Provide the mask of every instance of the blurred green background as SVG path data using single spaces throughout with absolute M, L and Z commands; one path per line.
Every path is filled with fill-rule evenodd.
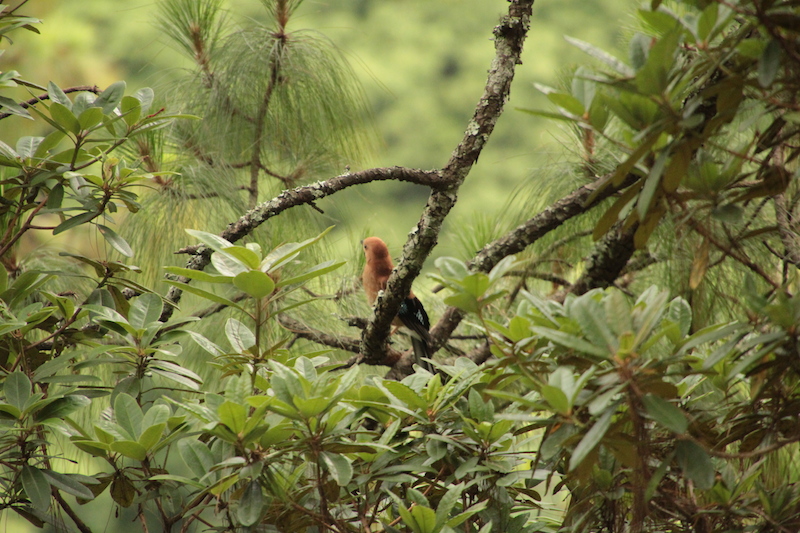
M 461 138 L 481 92 L 494 51 L 490 33 L 508 4 L 503 0 L 355 0 L 318 1 L 305 0 L 292 20 L 290 30 L 307 28 L 324 34 L 347 56 L 367 95 L 380 147 L 369 160 L 352 162 L 351 169 L 397 165 L 424 168 L 442 167 Z M 547 108 L 547 100 L 533 88 L 533 82 L 557 86 L 563 74 L 588 57 L 562 39 L 565 34 L 615 51 L 634 3 L 628 0 L 565 1 L 535 3 L 531 30 L 509 103 L 486 150 L 461 190 L 459 203 L 448 223 L 459 227 L 475 221 L 477 213 L 490 219 L 503 213 L 510 198 L 527 187 L 553 188 L 562 178 L 559 168 L 565 157 L 561 125 L 522 113 L 514 108 Z M 154 24 L 157 3 L 150 0 L 85 0 L 80 2 L 61 0 L 34 0 L 24 7 L 23 12 L 42 19 L 41 36 L 22 31 L 13 35 L 15 41 L 0 59 L 3 70 L 17 69 L 23 78 L 45 84 L 51 80 L 63 87 L 95 83 L 102 88 L 119 79 L 127 80 L 129 93 L 141 87 L 165 88 L 190 64 L 169 45 Z M 328 219 L 325 224 L 336 224 L 338 238 L 348 240 L 365 231 L 381 235 L 397 249 L 412 229 L 428 194 L 425 188 L 407 184 L 384 182 L 348 190 L 320 203 Z M 233 25 L 265 17 L 264 5 L 259 0 L 229 0 L 226 4 Z M 0 123 L 0 139 L 9 142 L 28 132 L 29 122 L 14 116 Z M 543 204 L 526 207 L 535 213 L 550 197 L 534 194 Z

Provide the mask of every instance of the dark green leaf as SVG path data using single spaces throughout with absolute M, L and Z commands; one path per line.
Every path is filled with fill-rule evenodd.
M 51 490 L 47 478 L 41 470 L 24 464 L 21 471 L 21 479 L 23 488 L 34 509 L 42 512 L 46 512 L 50 505 Z
M 247 526 L 252 526 L 258 522 L 264 505 L 264 499 L 261 486 L 255 479 L 248 484 L 243 493 L 237 510 L 237 517 L 242 525 Z
M 575 448 L 570 459 L 569 466 L 569 470 L 571 471 L 578 467 L 586 457 L 602 440 L 610 426 L 615 409 L 607 409 L 604 413 L 587 432 Z
M 688 421 L 682 410 L 665 399 L 652 394 L 645 394 L 642 399 L 645 409 L 652 419 L 659 423 L 669 430 L 679 434 L 685 433 L 688 427 Z
M 758 80 L 760 85 L 765 88 L 769 87 L 774 81 L 781 63 L 781 48 L 779 43 L 776 39 L 771 39 L 763 51 L 759 60 L 758 71 Z
M 7 376 L 4 383 L 3 389 L 7 402 L 21 410 L 23 409 L 28 399 L 31 395 L 31 382 L 27 376 L 20 371 L 15 371 Z
M 716 472 L 711 459 L 705 450 L 699 445 L 691 441 L 683 440 L 678 443 L 676 450 L 676 460 L 686 476 L 694 482 L 697 487 L 702 490 L 709 490 L 714 484 Z
M 94 100 L 93 105 L 102 108 L 102 113 L 109 114 L 115 109 L 120 102 L 125 92 L 126 84 L 124 81 L 118 81 L 111 85 L 105 90 Z
M 112 229 L 104 225 L 98 224 L 97 226 L 100 232 L 110 245 L 121 254 L 127 257 L 133 257 L 133 252 L 130 246 L 125 239 L 120 236 Z

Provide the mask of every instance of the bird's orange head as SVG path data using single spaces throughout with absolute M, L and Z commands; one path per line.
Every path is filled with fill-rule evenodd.
M 362 241 L 363 249 L 368 261 L 374 259 L 381 260 L 389 257 L 388 247 L 384 241 L 377 237 L 368 237 Z

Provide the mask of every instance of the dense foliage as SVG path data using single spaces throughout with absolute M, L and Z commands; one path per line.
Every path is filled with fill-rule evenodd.
M 440 320 L 432 329 L 436 374 L 413 366 L 400 333 L 387 345 L 393 293 L 417 275 L 463 182 L 502 109 L 528 23 L 532 1 L 514 0 L 495 31 L 496 53 L 483 98 L 450 162 L 440 172 L 395 168 L 346 173 L 304 186 L 357 155 L 365 130 L 357 121 L 360 91 L 325 39 L 286 29 L 300 0 L 264 1 L 271 24 L 233 30 L 224 24 L 218 0 L 163 2 L 161 25 L 197 66 L 161 106 L 149 88 L 127 95 L 123 81 L 105 88 L 40 86 L 9 70 L 0 77 L 0 89 L 27 86 L 35 96 L 21 103 L 2 95 L 3 120 L 40 120 L 51 133 L 0 145 L 0 264 L 0 510 L 38 527 L 92 532 L 106 527 L 91 509 L 98 501 L 112 504 L 118 523 L 148 531 L 475 531 L 796 531 L 800 526 L 798 331 L 800 317 L 797 160 L 800 43 L 795 2 L 772 0 L 651 2 L 636 13 L 642 27 L 630 36 L 627 62 L 580 40 L 571 42 L 601 65 L 579 67 L 564 88 L 540 87 L 556 110 L 527 110 L 532 116 L 555 120 L 574 136 L 580 186 L 494 240 L 465 235 L 471 260 L 443 257 L 436 260 Z M 346 318 L 346 324 L 364 329 L 362 340 L 348 337 L 344 321 L 324 320 L 332 306 L 359 310 L 350 282 L 334 296 L 322 295 L 345 262 L 322 258 L 327 234 L 312 217 L 284 214 L 350 187 L 387 178 L 431 187 L 429 203 L 370 319 Z M 22 246 L 30 233 L 100 235 L 117 254 L 115 261 L 73 254 L 57 259 Z M 153 231 L 183 236 L 180 253 L 192 256 L 184 266 L 163 265 L 170 250 L 156 250 Z M 9 8 L 0 15 L 0 33 L 33 29 L 38 21 Z M 208 222 L 233 212 L 224 233 L 181 228 L 180 221 Z M 364 375 L 366 365 L 391 366 L 386 378 Z M 145 273 L 128 259 L 144 250 Z M 167 294 L 153 281 L 165 266 Z M 114 224 L 124 209 L 128 226 Z

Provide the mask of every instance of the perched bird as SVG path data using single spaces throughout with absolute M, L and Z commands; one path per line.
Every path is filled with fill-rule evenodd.
M 421 302 L 411 291 L 401 304 L 398 314 L 393 321 L 393 325 L 399 327 L 403 326 L 410 332 L 416 363 L 430 372 L 434 371 L 428 360 L 422 358 L 430 358 L 431 354 L 429 329 L 430 325 L 429 318 Z M 362 277 L 364 290 L 369 304 L 373 305 L 380 291 L 385 290 L 388 279 L 394 267 L 386 244 L 379 237 L 370 237 L 362 241 L 366 262 Z

